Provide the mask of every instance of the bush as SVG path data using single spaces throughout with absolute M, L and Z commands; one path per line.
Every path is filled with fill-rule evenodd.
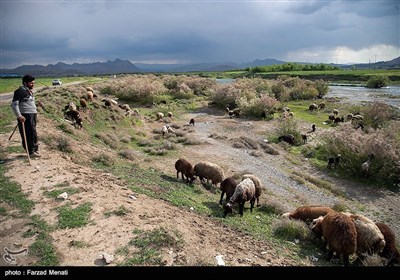
M 360 178 L 361 179 L 382 186 L 391 187 L 398 183 L 400 171 L 399 161 L 400 159 L 400 145 L 397 134 L 400 128 L 399 123 L 394 123 L 386 129 L 379 129 L 371 131 L 367 133 L 359 130 L 355 130 L 352 125 L 348 123 L 343 123 L 338 131 L 329 135 L 322 137 L 324 143 L 320 153 L 318 155 L 322 156 L 321 160 L 326 161 L 330 157 L 341 153 L 341 160 L 338 168 L 342 174 Z M 361 173 L 361 164 L 366 161 L 372 152 L 375 156 L 368 174 Z
M 368 79 L 366 87 L 371 88 L 378 88 L 385 87 L 387 86 L 389 82 L 389 78 L 386 76 L 373 76 Z

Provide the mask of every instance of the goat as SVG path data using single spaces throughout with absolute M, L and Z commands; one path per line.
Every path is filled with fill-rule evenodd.
M 371 164 L 371 162 L 374 158 L 375 157 L 373 153 L 372 152 L 369 156 L 368 154 L 368 160 L 361 164 L 361 170 L 364 175 L 369 173 L 370 168 Z
M 341 157 L 341 154 L 339 154 L 335 157 L 331 157 L 328 159 L 328 163 L 327 168 L 329 169 L 333 167 L 337 167 L 339 165 Z

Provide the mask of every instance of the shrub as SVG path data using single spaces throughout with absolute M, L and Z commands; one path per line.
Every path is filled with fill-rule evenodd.
M 343 123 L 337 132 L 321 137 L 324 143 L 321 150 L 322 160 L 326 161 L 330 157 L 340 153 L 342 157 L 338 169 L 344 174 L 359 178 L 382 186 L 386 185 L 387 187 L 392 186 L 399 181 L 400 167 L 398 163 L 400 159 L 400 146 L 398 138 L 399 124 L 395 123 L 391 124 L 387 129 L 377 129 L 366 133 L 362 131 L 354 129 L 352 125 L 348 123 Z M 367 160 L 369 154 L 373 153 L 376 156 L 372 162 L 371 167 L 367 176 L 361 172 L 361 164 Z
M 371 88 L 378 88 L 385 87 L 387 86 L 389 82 L 389 78 L 386 76 L 373 76 L 369 78 L 367 82 L 366 87 Z

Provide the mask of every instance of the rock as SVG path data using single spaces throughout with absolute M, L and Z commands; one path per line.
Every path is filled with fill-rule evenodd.
M 215 258 L 217 262 L 217 265 L 220 266 L 225 266 L 225 263 L 222 257 L 224 256 L 220 255 L 217 255 Z
M 108 264 L 109 264 L 114 260 L 114 256 L 112 255 L 107 254 L 109 253 L 103 253 L 97 257 L 100 259 L 102 259 Z
M 57 199 L 65 200 L 68 199 L 68 194 L 65 192 L 61 193 L 61 194 L 57 196 Z

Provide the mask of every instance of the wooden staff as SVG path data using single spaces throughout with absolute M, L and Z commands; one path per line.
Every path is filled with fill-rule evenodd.
M 9 138 L 9 142 L 10 141 L 12 137 L 15 132 L 17 127 L 18 127 L 18 122 L 14 129 L 12 133 Z
M 29 165 L 31 165 L 30 157 L 29 154 L 27 142 L 25 128 L 25 122 L 22 122 L 23 135 L 24 139 L 25 147 L 28 159 Z

